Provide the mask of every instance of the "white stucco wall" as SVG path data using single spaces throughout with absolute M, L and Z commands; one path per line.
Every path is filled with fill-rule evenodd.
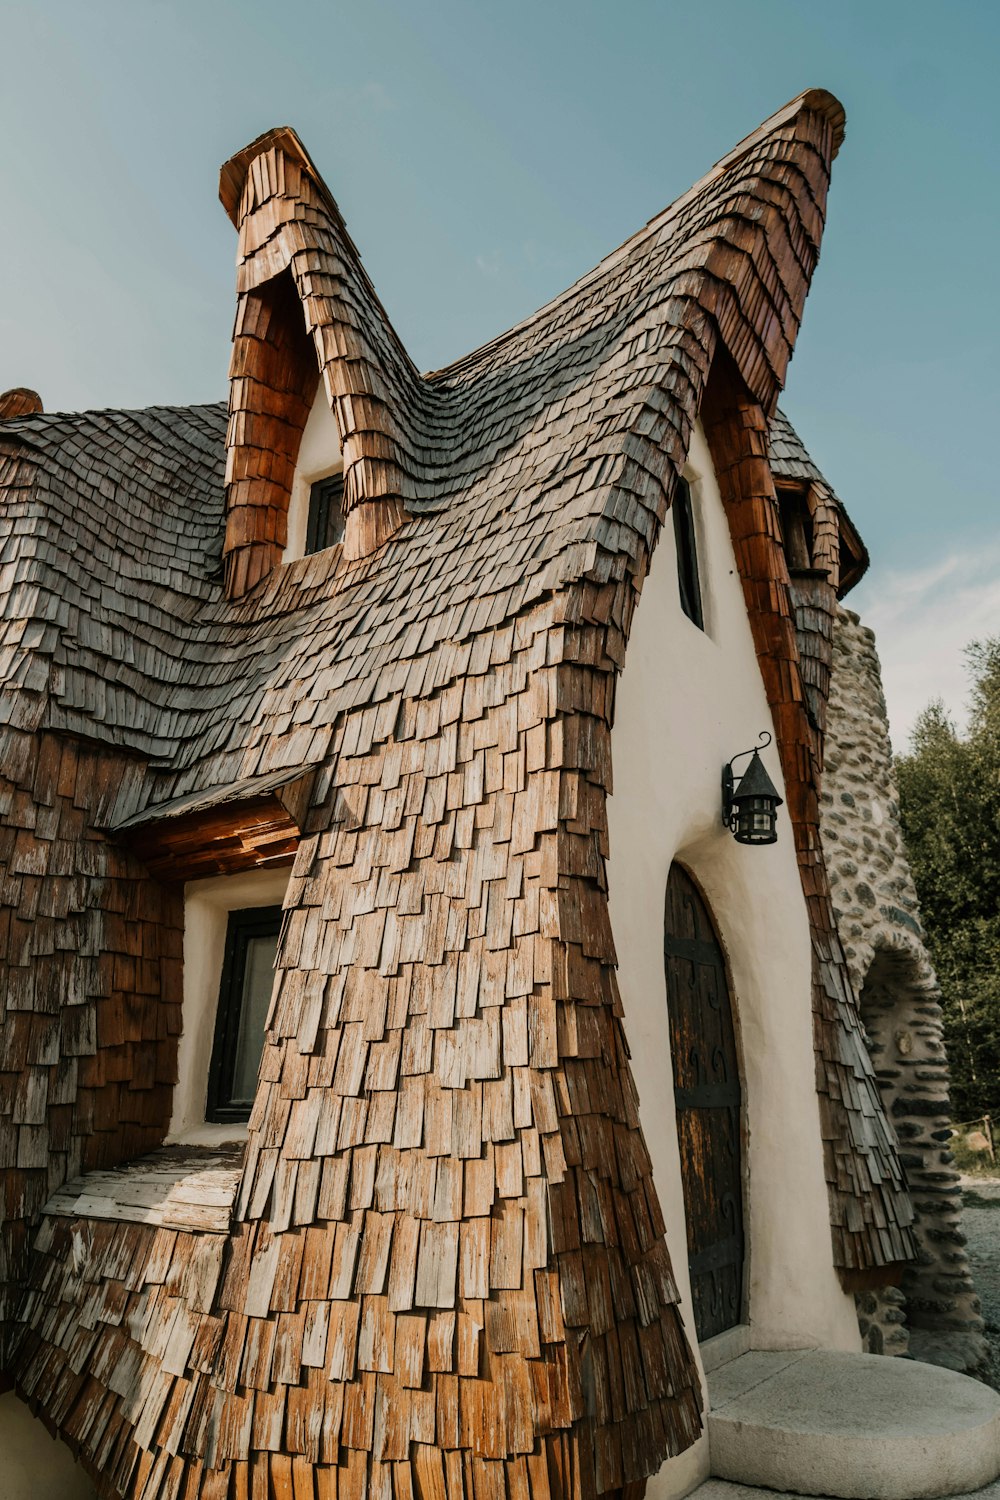
M 324 385 L 321 380 L 302 435 L 289 503 L 287 541 L 282 561 L 288 563 L 304 556 L 307 535 L 310 489 L 313 483 L 336 472 L 342 466 L 342 455 L 338 430 Z
M 178 1082 L 175 1088 L 169 1140 L 212 1145 L 246 1136 L 246 1127 L 230 1124 L 206 1124 L 205 1117 L 209 1069 L 212 1053 L 229 911 L 283 904 L 291 867 L 188 882 L 185 887 L 184 963 L 182 1025 L 178 1057 Z
M 742 1347 L 771 1348 L 819 1347 L 854 1350 L 861 1347 L 852 1298 L 842 1291 L 833 1264 L 812 1043 L 810 947 L 806 912 L 786 807 L 779 809 L 778 843 L 761 847 L 739 846 L 721 823 L 720 770 L 735 754 L 756 744 L 760 730 L 774 732 L 708 445 L 699 426 L 694 433 L 687 476 L 692 486 L 706 631 L 698 630 L 679 608 L 673 527 L 665 525 L 641 596 L 619 685 L 612 743 L 614 794 L 609 800 L 610 904 L 625 1017 L 644 1130 L 665 1220 L 687 1328 L 694 1343 L 671 1069 L 663 953 L 664 899 L 669 866 L 676 858 L 692 873 L 708 901 L 729 961 L 734 1009 L 743 1058 L 747 1143 L 745 1226 L 749 1250 L 747 1330 Z M 665 1466 L 647 1487 L 652 1500 L 683 1495 L 708 1473 L 707 1439 Z M 775 785 L 783 785 L 775 746 L 762 754 Z
M 96 1490 L 83 1468 L 76 1463 L 67 1445 L 51 1436 L 43 1424 L 12 1391 L 0 1396 L 0 1500 L 93 1500 Z

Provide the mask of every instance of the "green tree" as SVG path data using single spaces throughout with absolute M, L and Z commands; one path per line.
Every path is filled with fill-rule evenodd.
M 986 1112 L 1000 1116 L 1000 640 L 999 636 L 966 648 L 972 684 L 968 730 L 960 735 L 939 700 L 930 704 L 917 721 L 908 753 L 896 761 L 902 823 L 932 956 L 941 984 L 951 1071 L 954 1114 L 961 1121 Z

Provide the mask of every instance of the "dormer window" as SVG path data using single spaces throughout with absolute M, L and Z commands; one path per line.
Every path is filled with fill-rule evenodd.
M 343 458 L 336 421 L 322 383 L 318 387 L 311 412 L 303 432 L 290 491 L 287 521 L 287 538 L 282 561 L 289 563 L 340 544 L 344 538 L 345 522 L 343 506 L 344 490 Z
M 813 520 L 804 489 L 781 486 L 777 490 L 782 537 L 789 569 L 792 573 L 810 570 L 813 564 Z
M 691 490 L 687 481 L 682 478 L 678 482 L 672 506 L 673 523 L 676 548 L 679 595 L 682 611 L 698 628 L 704 630 L 704 618 L 698 564 L 696 537 Z
M 342 542 L 345 523 L 342 504 L 344 489 L 343 473 L 339 472 L 316 482 L 311 486 L 305 552 L 310 555 Z

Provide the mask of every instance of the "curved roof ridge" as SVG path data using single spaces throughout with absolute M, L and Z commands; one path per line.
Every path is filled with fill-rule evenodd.
M 12 436 L 29 438 L 32 433 L 41 432 L 69 424 L 110 422 L 119 419 L 136 419 L 153 415 L 174 416 L 189 419 L 199 414 L 217 414 L 225 410 L 225 401 L 219 400 L 209 402 L 175 403 L 154 402 L 143 406 L 115 407 L 89 407 L 77 410 L 62 409 L 29 413 L 5 419 L 0 427 L 0 442 L 8 441 Z
M 833 142 L 830 160 L 835 158 L 844 139 L 846 117 L 843 107 L 833 94 L 823 89 L 807 89 L 770 116 L 714 164 L 696 183 L 667 205 L 575 281 L 523 319 L 447 365 L 425 372 L 425 379 L 434 380 L 448 376 L 539 321 L 546 315 L 565 303 L 620 262 L 632 251 L 659 233 L 705 190 L 739 163 L 748 152 L 772 132 L 791 121 L 800 111 L 808 109 L 826 115 L 833 127 Z
M 226 584 L 230 598 L 241 597 L 279 563 L 286 535 L 289 494 L 301 436 L 315 393 L 318 369 L 336 420 L 344 464 L 345 551 L 356 558 L 376 549 L 405 518 L 404 500 L 414 493 L 407 434 L 410 416 L 433 399 L 376 293 L 334 199 L 291 127 L 282 127 L 259 138 L 223 167 L 221 194 L 239 230 L 237 288 L 239 296 L 231 371 L 227 480 Z
M 313 162 L 294 127 L 286 125 L 269 129 L 227 160 L 220 170 L 219 198 L 234 225 L 239 231 L 241 218 L 241 201 L 247 178 L 256 160 L 268 151 L 277 150 L 296 163 L 316 188 L 326 210 L 336 224 L 339 236 L 354 260 L 357 273 L 364 280 L 368 293 L 377 305 L 388 328 L 393 331 L 400 349 L 409 361 L 409 355 L 378 295 L 363 263 L 361 253 L 349 232 L 339 205 L 322 175 Z

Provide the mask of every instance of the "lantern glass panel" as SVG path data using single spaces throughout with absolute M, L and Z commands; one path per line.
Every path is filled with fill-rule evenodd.
M 773 799 L 763 796 L 754 796 L 738 802 L 736 836 L 739 841 L 749 843 L 763 843 L 774 842 L 776 838 L 776 808 Z

